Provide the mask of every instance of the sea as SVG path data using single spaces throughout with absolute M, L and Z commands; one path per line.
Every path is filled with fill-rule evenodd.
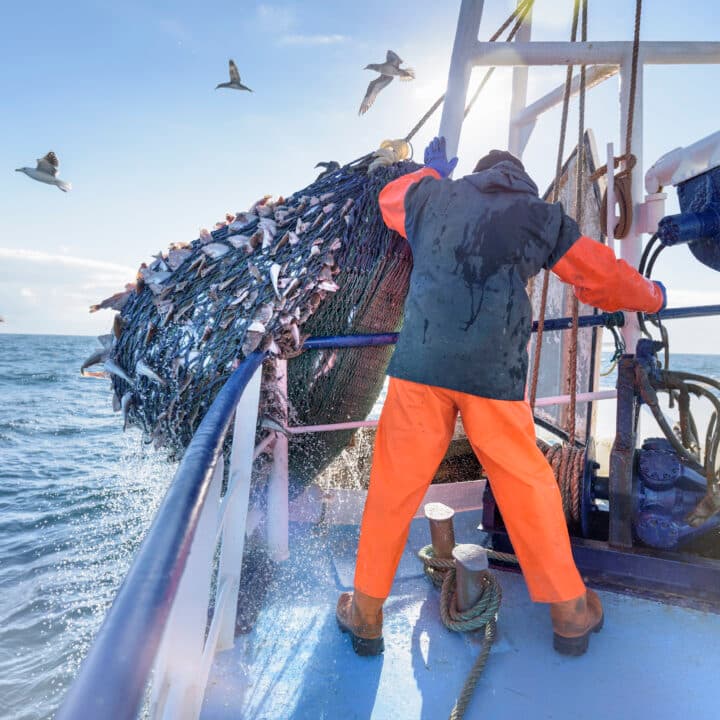
M 52 717 L 88 649 L 173 476 L 176 467 L 143 443 L 138 431 L 122 432 L 121 418 L 112 411 L 108 380 L 80 377 L 79 366 L 99 345 L 93 337 L 80 337 L 0 334 L 0 717 L 4 720 L 39 720 Z M 673 367 L 720 378 L 720 355 L 673 355 Z M 602 378 L 602 387 L 614 386 L 613 374 Z M 609 353 L 604 353 L 603 368 L 610 366 Z

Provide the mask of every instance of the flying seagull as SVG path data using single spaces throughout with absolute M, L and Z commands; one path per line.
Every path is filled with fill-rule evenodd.
M 234 61 L 230 58 L 229 63 L 229 70 L 230 82 L 221 83 L 216 86 L 216 89 L 221 88 L 227 88 L 239 90 L 245 90 L 250 92 L 254 92 L 250 88 L 242 84 L 237 67 Z
M 377 71 L 381 75 L 371 82 L 368 87 L 360 107 L 359 114 L 362 115 L 371 107 L 380 91 L 386 87 L 392 81 L 394 77 L 399 77 L 401 81 L 408 81 L 415 78 L 414 71 L 410 68 L 399 68 L 403 61 L 398 55 L 391 50 L 387 50 L 386 62 L 378 64 L 369 64 L 364 68 Z
M 55 185 L 64 192 L 71 190 L 71 184 L 62 180 L 57 177 L 59 166 L 59 162 L 55 153 L 50 151 L 42 158 L 37 160 L 36 168 L 23 167 L 15 170 L 18 172 L 22 172 L 31 178 L 35 180 L 49 184 Z

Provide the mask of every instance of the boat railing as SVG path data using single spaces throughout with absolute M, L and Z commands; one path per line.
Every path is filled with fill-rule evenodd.
M 189 445 L 144 540 L 76 678 L 56 716 L 57 720 L 96 718 L 123 720 L 137 717 L 144 701 L 148 702 L 150 718 L 198 718 L 215 652 L 233 647 L 243 552 L 247 525 L 250 484 L 254 457 L 262 365 L 267 355 L 257 350 L 245 359 L 229 377 L 204 416 Z M 270 478 L 270 492 L 275 492 L 274 501 L 268 500 L 268 537 L 275 526 L 280 557 L 287 542 L 288 505 L 287 490 L 287 453 L 278 476 Z M 303 343 L 306 350 L 378 346 L 396 343 L 397 333 L 312 338 Z M 719 306 L 666 310 L 661 314 L 670 319 L 720 313 Z M 622 324 L 622 314 L 601 313 L 580 318 L 583 327 Z M 330 425 L 287 428 L 289 433 L 331 431 L 367 425 L 373 420 Z M 571 318 L 558 318 L 545 322 L 545 331 L 569 329 Z M 614 390 L 584 394 L 580 401 L 614 397 Z M 233 434 L 229 463 L 224 460 L 223 448 L 231 425 Z M 566 402 L 565 396 L 544 399 L 548 404 Z

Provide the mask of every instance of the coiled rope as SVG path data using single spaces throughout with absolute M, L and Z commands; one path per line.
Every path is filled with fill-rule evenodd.
M 442 623 L 450 630 L 456 632 L 470 632 L 485 629 L 481 650 L 465 681 L 461 692 L 449 716 L 449 720 L 462 720 L 478 682 L 486 666 L 490 651 L 496 635 L 496 620 L 502 598 L 502 589 L 496 578 L 489 572 L 484 574 L 482 591 L 475 605 L 465 611 L 460 611 L 457 606 L 455 561 L 434 558 L 432 544 L 419 550 L 418 556 L 423 563 L 427 575 L 435 587 L 440 587 L 440 610 Z M 492 558 L 494 551 L 488 551 Z

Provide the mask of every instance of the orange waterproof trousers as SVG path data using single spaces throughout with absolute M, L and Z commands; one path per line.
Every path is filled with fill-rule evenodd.
M 388 596 L 407 539 L 411 521 L 446 452 L 453 434 L 458 410 L 461 415 L 467 436 L 488 477 L 526 581 L 532 601 L 549 603 L 573 599 L 585 593 L 585 586 L 574 563 L 559 490 L 551 468 L 536 445 L 535 428 L 528 402 L 493 400 L 442 388 L 391 378 L 387 397 L 378 426 L 368 495 L 361 526 L 354 587 L 371 597 L 384 598 Z

